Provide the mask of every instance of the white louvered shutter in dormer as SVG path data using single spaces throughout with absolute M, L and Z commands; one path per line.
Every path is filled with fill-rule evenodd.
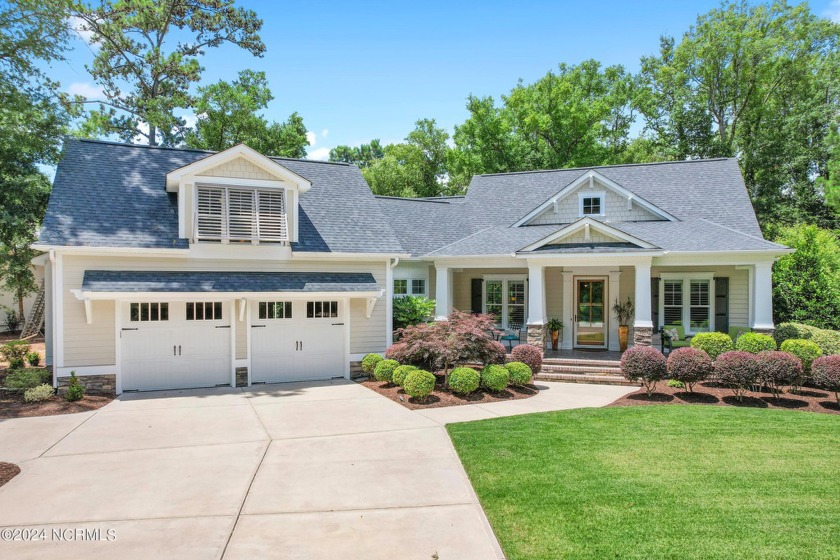
M 205 187 L 198 187 L 197 200 L 197 237 L 205 239 L 222 239 L 227 236 L 224 204 L 225 206 L 225 192 L 223 188 Z
M 229 238 L 232 240 L 257 240 L 256 208 L 255 190 L 246 190 L 228 189 Z
M 284 192 L 281 190 L 274 191 L 262 190 L 258 192 L 258 217 L 259 237 L 261 240 L 274 241 L 286 241 L 289 239 L 288 234 Z

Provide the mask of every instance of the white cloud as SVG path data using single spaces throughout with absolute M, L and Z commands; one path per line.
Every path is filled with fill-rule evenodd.
M 73 82 L 67 88 L 67 93 L 71 95 L 81 95 L 88 99 L 92 99 L 96 100 L 101 99 L 104 97 L 103 91 L 101 87 L 85 82 Z
M 67 21 L 68 27 L 73 31 L 87 44 L 93 48 L 97 48 L 96 44 L 92 40 L 93 34 L 82 19 L 76 16 L 71 16 Z
M 190 128 L 194 128 L 197 124 L 198 116 L 193 113 L 188 113 L 179 116 L 184 119 L 186 127 Z
M 310 146 L 315 146 L 316 144 L 317 137 L 316 133 L 311 131 L 307 131 L 306 133 L 306 137 L 308 142 Z
M 840 23 L 840 0 L 832 0 L 827 8 L 824 10 L 823 15 L 831 20 L 836 23 Z
M 324 161 L 328 159 L 330 150 L 330 149 L 325 147 L 323 148 L 319 148 L 307 154 L 308 159 Z
M 327 129 L 323 129 L 321 133 L 321 135 L 323 138 L 327 138 L 329 133 L 329 130 Z

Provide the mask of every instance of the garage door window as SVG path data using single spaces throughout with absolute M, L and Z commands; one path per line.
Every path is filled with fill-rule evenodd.
M 187 302 L 186 307 L 186 320 L 222 320 L 222 302 Z
M 148 302 L 150 303 L 130 303 L 130 320 L 134 322 L 141 321 L 168 321 L 168 303 Z
M 307 318 L 334 318 L 338 317 L 338 301 L 319 301 L 311 302 L 307 302 Z
M 292 318 L 292 302 L 259 302 L 259 319 L 287 319 Z

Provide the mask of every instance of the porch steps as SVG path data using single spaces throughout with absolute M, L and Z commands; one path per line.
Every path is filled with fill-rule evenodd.
M 618 360 L 605 360 L 581 358 L 545 358 L 540 373 L 536 376 L 536 380 L 610 384 L 636 386 L 639 384 L 628 381 L 621 375 L 620 364 Z
M 621 376 L 604 374 L 555 373 L 550 373 L 543 370 L 534 377 L 538 381 L 558 381 L 562 382 L 600 384 L 630 386 L 638 386 L 641 384 L 630 381 Z

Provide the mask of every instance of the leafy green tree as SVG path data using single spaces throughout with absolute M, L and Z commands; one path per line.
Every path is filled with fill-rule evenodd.
M 774 319 L 777 324 L 784 322 L 797 322 L 828 329 L 840 329 L 840 241 L 835 233 L 812 225 L 800 225 L 781 229 L 774 240 L 795 249 L 794 253 L 781 258 L 775 263 L 773 273 L 774 293 Z
M 821 178 L 820 183 L 823 189 L 826 204 L 836 212 L 840 214 L 840 133 L 836 130 L 830 135 L 831 155 L 827 167 L 827 177 Z
M 369 144 L 365 144 L 355 147 L 344 145 L 337 146 L 331 149 L 329 155 L 329 161 L 350 163 L 356 165 L 360 168 L 366 168 L 372 165 L 375 161 L 385 156 L 379 139 L 373 139 Z
M 237 79 L 232 82 L 222 81 L 198 88 L 194 108 L 198 116 L 196 127 L 186 131 L 185 138 L 186 145 L 193 148 L 219 151 L 243 143 L 263 154 L 300 158 L 306 157 L 306 130 L 301 117 L 294 112 L 285 123 L 270 122 L 261 114 L 273 98 L 264 73 L 247 70 L 240 72 Z
M 5 85 L 13 84 L 31 91 L 35 85 L 55 85 L 47 78 L 42 64 L 62 60 L 67 49 L 70 31 L 66 20 L 70 5 L 69 0 L 8 0 L 0 5 L 0 72 Z
M 83 133 L 115 134 L 127 142 L 139 135 L 147 139 L 149 145 L 179 143 L 185 121 L 173 115 L 176 109 L 191 107 L 190 86 L 200 80 L 202 69 L 199 60 L 206 50 L 227 43 L 239 46 L 255 56 L 262 56 L 265 47 L 259 35 L 262 23 L 254 11 L 236 7 L 233 0 L 100 0 L 97 6 L 78 5 L 74 14 L 84 22 L 84 28 L 92 33 L 92 40 L 99 48 L 88 71 L 103 88 L 104 98 L 98 109 L 91 110 Z
M 394 329 L 404 328 L 408 326 L 430 321 L 433 318 L 436 304 L 435 300 L 420 296 L 404 296 L 393 299 L 393 323 Z
M 644 86 L 636 102 L 645 119 L 646 131 L 658 150 L 673 159 L 737 156 L 759 217 L 763 222 L 813 220 L 829 226 L 833 217 L 823 207 L 814 178 L 826 175 L 827 152 L 825 138 L 837 116 L 840 93 L 838 43 L 840 26 L 812 15 L 806 4 L 792 6 L 781 0 L 766 4 L 752 4 L 744 0 L 727 3 L 701 16 L 680 41 L 663 36 L 659 55 L 642 58 L 641 78 Z

